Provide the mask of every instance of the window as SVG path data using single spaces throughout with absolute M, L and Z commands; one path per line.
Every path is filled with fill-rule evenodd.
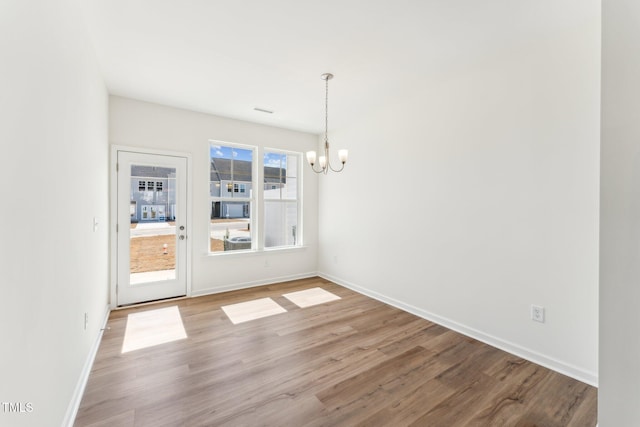
M 146 182 L 144 181 L 138 181 L 138 191 L 143 192 L 141 191 L 146 191 Z
M 210 157 L 210 200 L 211 204 L 209 237 L 210 241 L 210 252 L 217 252 L 252 249 L 254 239 L 251 225 L 254 197 L 252 190 L 254 148 L 240 146 L 233 144 L 225 144 L 211 143 L 209 149 Z
M 154 189 L 154 182 L 152 181 L 147 181 L 147 191 L 153 191 Z
M 157 182 L 156 183 L 156 191 L 161 192 L 163 191 L 163 183 L 159 181 Z
M 258 148 L 229 143 L 220 143 L 212 141 L 209 146 L 210 175 L 209 180 L 210 212 L 209 239 L 209 253 L 221 253 L 231 251 L 299 246 L 302 242 L 300 234 L 301 212 L 301 188 L 299 184 L 299 174 L 301 158 L 300 153 L 269 149 L 262 152 Z M 260 224 L 255 224 L 256 208 L 260 210 Z M 263 159 L 262 166 L 255 161 L 258 152 Z M 164 185 L 155 184 L 157 191 L 162 191 Z M 255 205 L 256 200 L 265 200 L 259 206 Z
M 268 248 L 300 245 L 298 226 L 300 214 L 298 175 L 300 158 L 298 154 L 267 150 L 264 155 L 264 215 L 265 219 L 264 230 L 264 247 Z

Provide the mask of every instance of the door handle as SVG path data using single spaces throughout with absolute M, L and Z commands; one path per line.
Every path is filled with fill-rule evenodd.
M 182 240 L 186 239 L 185 238 L 185 235 L 179 235 L 179 239 Z

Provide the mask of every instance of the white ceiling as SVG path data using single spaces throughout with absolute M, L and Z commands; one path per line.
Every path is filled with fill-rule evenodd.
M 88 23 L 108 90 L 112 94 L 234 118 L 321 134 L 324 126 L 324 83 L 319 76 L 328 71 L 336 75 L 329 85 L 329 128 L 335 128 L 391 96 L 410 92 L 423 79 L 436 79 L 479 59 L 504 52 L 532 37 L 540 37 L 580 19 L 580 0 L 332 0 L 318 1 L 296 0 L 85 0 Z M 273 110 L 273 115 L 254 111 L 254 107 Z

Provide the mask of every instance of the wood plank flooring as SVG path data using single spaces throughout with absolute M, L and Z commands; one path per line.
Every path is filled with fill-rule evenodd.
M 540 427 L 567 426 L 596 426 L 597 392 L 594 388 L 322 279 L 312 278 L 302 280 L 112 312 L 74 426 L 488 426 Z M 178 305 L 188 338 L 123 353 L 122 348 L 128 314 Z M 286 313 L 233 325 L 220 307 L 259 298 L 270 298 L 286 309 Z M 342 299 L 311 307 L 300 308 L 281 295 L 319 286 Z

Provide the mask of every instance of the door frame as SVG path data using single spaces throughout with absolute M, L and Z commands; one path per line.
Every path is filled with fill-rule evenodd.
M 161 150 L 138 147 L 118 145 L 111 144 L 109 174 L 110 178 L 109 201 L 109 208 L 110 216 L 109 220 L 110 246 L 110 280 L 109 303 L 111 310 L 118 309 L 117 302 L 117 281 L 118 277 L 117 264 L 118 235 L 116 229 L 118 219 L 117 204 L 117 166 L 118 152 L 123 151 L 144 154 L 173 156 L 186 158 L 186 180 L 187 194 L 186 206 L 187 212 L 186 219 L 188 234 L 186 245 L 186 259 L 185 263 L 186 273 L 186 297 L 192 296 L 192 288 L 191 284 L 192 280 L 192 239 L 188 237 L 193 235 L 190 231 L 193 224 L 192 212 L 193 208 L 192 185 L 192 158 L 190 153 L 165 150 Z

